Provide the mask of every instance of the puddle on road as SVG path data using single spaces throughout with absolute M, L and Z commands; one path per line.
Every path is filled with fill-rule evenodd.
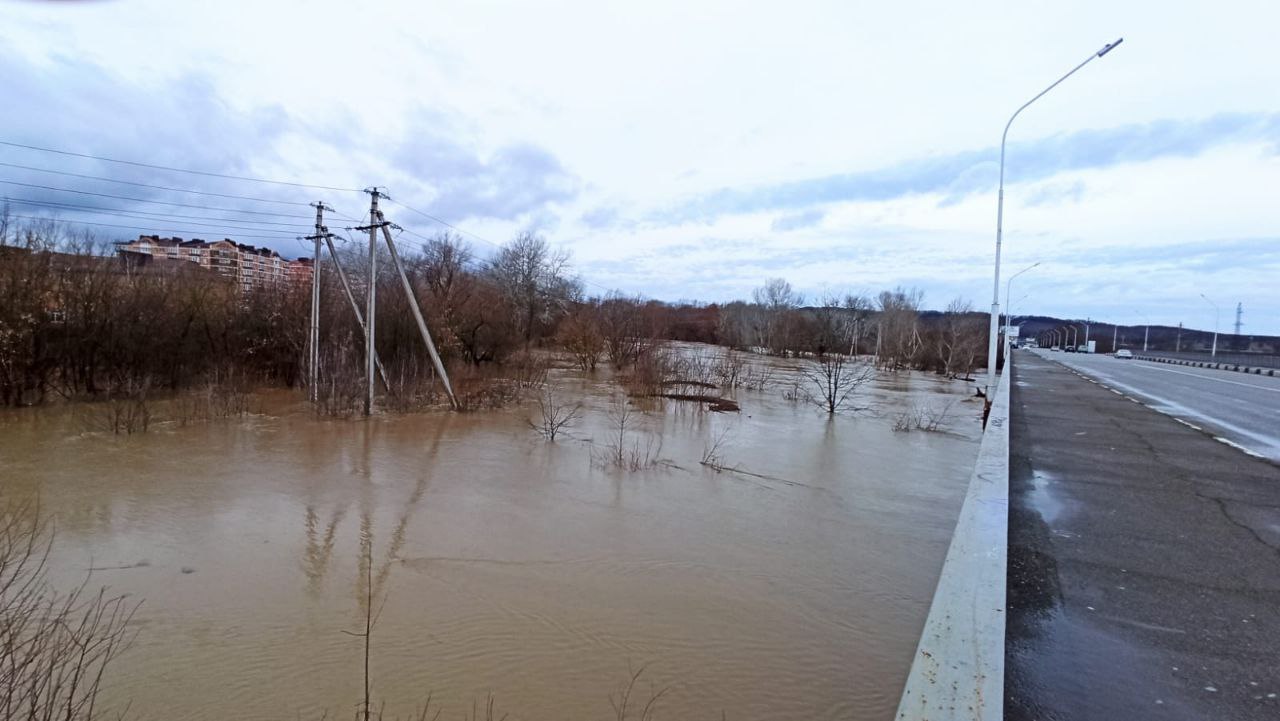
M 1034 507 L 1051 530 L 1054 523 L 1064 511 L 1064 502 L 1055 495 L 1053 488 L 1054 480 L 1052 474 L 1042 471 L 1035 471 L 1032 476 L 1031 483 L 1031 489 L 1027 497 L 1030 505 Z
M 903 373 L 864 391 L 874 412 L 830 418 L 775 391 L 736 393 L 743 412 L 719 414 L 671 401 L 639 414 L 633 437 L 662 461 L 649 469 L 629 473 L 592 465 L 592 453 L 609 439 L 612 383 L 566 374 L 560 381 L 584 394 L 584 417 L 562 440 L 547 444 L 528 428 L 532 406 L 482 413 L 387 416 L 365 421 L 316 420 L 291 398 L 275 394 L 270 415 L 123 437 L 85 435 L 66 411 L 7 414 L 0 440 L 5 493 L 37 492 L 59 528 L 54 566 L 61 584 L 79 581 L 88 567 L 103 568 L 91 580 L 146 601 L 137 617 L 138 640 L 109 678 L 107 702 L 132 701 L 131 717 L 158 719 L 256 719 L 348 717 L 361 695 L 361 641 L 342 632 L 362 629 L 366 551 L 381 616 L 373 632 L 372 689 L 390 717 L 407 714 L 430 694 L 452 719 L 492 692 L 499 709 L 523 720 L 610 717 L 608 697 L 635 667 L 646 666 L 642 689 L 665 688 L 663 718 L 887 719 L 893 714 L 976 455 L 980 409 L 968 384 Z M 912 405 L 953 402 L 947 433 L 893 432 L 894 416 Z M 722 463 L 748 473 L 716 472 L 699 464 L 704 451 L 723 433 Z

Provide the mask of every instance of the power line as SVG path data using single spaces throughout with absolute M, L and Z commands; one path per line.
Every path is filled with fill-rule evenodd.
M 261 198 L 250 196 L 204 191 L 150 184 L 57 170 L 4 162 L 0 162 L 0 166 L 51 174 L 112 183 L 159 190 L 250 201 L 285 205 L 308 206 L 308 203 L 299 201 L 289 201 Z
M 295 228 L 308 228 L 304 223 L 284 223 L 253 219 L 249 220 L 169 213 L 156 213 L 135 210 L 49 201 L 42 201 L 24 198 L 16 198 L 4 195 L 0 200 L 17 204 L 52 208 L 66 210 L 95 212 L 126 217 L 146 218 L 153 217 L 191 221 L 200 220 L 211 220 L 234 224 L 250 224 L 256 226 L 268 225 Z
M 503 246 L 487 239 L 475 233 L 454 225 L 437 217 L 390 198 L 385 198 L 386 200 L 432 221 L 476 239 L 497 249 L 501 250 Z M 579 275 L 577 279 L 585 285 L 589 285 L 609 293 L 615 290 L 590 281 Z M 411 231 L 405 231 L 417 235 Z
M 495 248 L 501 249 L 501 245 L 485 238 L 477 234 L 451 224 L 444 220 L 390 198 L 386 198 L 388 201 L 441 225 L 474 238 Z
M 215 211 L 289 218 L 307 219 L 307 216 L 293 215 L 277 212 L 257 211 L 233 208 L 227 208 L 163 201 L 78 190 L 0 179 L 0 184 L 13 185 L 23 187 L 70 193 L 128 201 Z
M 165 171 L 251 182 L 344 192 L 362 192 L 362 189 L 356 189 L 276 180 L 180 168 L 120 159 L 30 145 L 8 141 L 0 140 L 0 145 L 35 151 L 82 158 Z
M 82 211 L 73 207 L 69 208 L 59 207 L 55 204 L 29 203 L 22 202 L 18 204 L 39 207 L 47 207 L 55 211 L 87 212 L 99 215 L 146 221 L 146 225 L 139 225 L 140 228 L 157 224 L 177 222 L 189 225 L 215 229 L 233 234 L 248 232 L 279 234 L 280 239 L 285 239 L 297 236 L 298 231 L 292 231 L 275 228 L 266 228 L 250 226 L 229 226 L 224 223 L 207 223 L 181 216 L 155 218 L 151 217 L 138 216 L 125 212 L 99 211 Z M 72 223 L 80 223 L 85 222 L 78 219 L 61 219 L 65 222 Z
M 114 183 L 141 188 L 148 188 L 152 190 L 230 198 L 237 200 L 250 200 L 254 202 L 273 202 L 277 205 L 298 205 L 307 206 L 306 202 L 294 200 L 273 200 L 273 198 L 257 197 L 245 195 L 234 195 L 234 193 L 217 193 L 210 191 L 194 191 L 187 188 L 177 188 L 170 186 L 156 186 L 150 183 L 140 183 L 132 181 L 120 181 L 114 178 L 106 178 L 101 175 L 87 175 L 83 173 L 71 173 L 66 170 L 53 170 L 49 168 L 38 168 L 34 165 L 20 165 L 16 163 L 0 163 L 5 168 L 16 168 L 20 170 L 33 170 L 37 173 L 48 173 L 56 175 L 66 175 L 71 178 L 82 178 L 88 181 L 100 181 L 106 183 Z
M 109 224 L 85 221 L 73 221 L 77 224 L 126 229 L 136 231 L 144 228 L 144 226 Z M 165 231 L 170 233 L 199 234 L 209 235 L 206 231 L 172 227 L 166 227 Z M 236 235 L 241 238 L 247 238 L 278 241 L 288 239 L 282 236 Z M 13 218 L 37 221 L 55 220 L 45 217 L 13 214 L 8 217 Z

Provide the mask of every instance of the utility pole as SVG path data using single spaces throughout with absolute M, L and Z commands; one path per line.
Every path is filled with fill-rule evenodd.
M 1234 328 L 1234 335 L 1239 336 L 1241 335 L 1242 325 L 1242 302 L 1238 302 L 1236 312 L 1236 318 Z
M 307 239 L 313 240 L 312 289 L 308 365 L 308 380 L 310 388 L 310 399 L 313 403 L 318 400 L 319 374 L 319 357 L 320 273 L 320 243 L 326 232 L 323 219 L 324 210 L 331 210 L 321 200 L 311 204 L 316 210 L 315 233 Z
M 1089 339 L 1090 330 L 1090 326 L 1091 320 L 1087 319 L 1085 323 L 1084 346 L 1085 344 L 1087 350 Z
M 1178 328 L 1176 339 L 1175 352 L 1180 352 L 1180 343 L 1183 326 L 1183 322 L 1180 322 Z
M 381 228 L 393 264 L 399 276 L 410 307 L 436 371 L 441 379 L 452 406 L 455 410 L 459 409 L 459 404 L 452 388 L 448 375 L 429 332 L 412 287 L 405 273 L 389 229 L 391 223 L 387 222 L 381 212 L 375 209 L 371 217 L 377 220 L 376 226 Z
M 1113 354 L 1117 349 L 1117 342 L 1118 326 L 1113 326 L 1113 341 L 1111 350 Z
M 382 194 L 376 186 L 365 191 L 371 195 L 370 224 L 367 228 L 369 235 L 368 281 L 366 317 L 366 373 L 367 393 L 364 406 L 364 415 L 371 415 L 374 403 L 375 385 L 374 379 L 376 350 L 375 343 L 377 261 L 378 200 Z

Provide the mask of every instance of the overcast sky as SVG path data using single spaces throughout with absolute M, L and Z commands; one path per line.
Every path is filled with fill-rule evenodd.
M 1005 275 L 1041 261 L 1013 284 L 1014 312 L 1213 328 L 1215 302 L 1227 332 L 1242 301 L 1246 332 L 1280 334 L 1280 6 L 1273 2 L 688 2 L 230 2 L 119 2 L 0 2 L 0 140 L 170 166 L 347 188 L 386 185 L 392 198 L 498 243 L 528 228 L 569 249 L 591 292 L 612 287 L 657 298 L 717 301 L 745 297 L 768 277 L 782 276 L 810 296 L 918 285 L 934 309 L 959 295 L 990 307 L 1000 132 L 1013 110 L 1105 44 L 1123 35 L 1123 46 L 1089 65 L 1021 114 L 1011 130 L 1007 163 Z M 12 209 L 93 221 L 108 238 L 189 228 L 203 210 L 65 193 L 54 188 L 307 216 L 308 208 L 180 194 L 12 167 L 18 165 L 164 186 L 305 202 L 323 199 L 351 218 L 367 210 L 368 196 L 169 173 L 0 146 L 0 194 L 47 204 Z M 285 225 L 283 231 L 244 241 L 270 245 L 290 257 L 304 252 Z M 428 236 L 441 227 L 392 204 L 389 219 Z M 148 221 L 86 212 L 71 205 L 189 216 Z M 209 236 L 231 234 L 211 221 Z

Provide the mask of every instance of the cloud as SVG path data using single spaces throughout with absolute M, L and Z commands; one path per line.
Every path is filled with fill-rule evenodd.
M 971 194 L 993 190 L 997 184 L 999 149 L 995 147 L 913 160 L 877 170 L 819 177 L 742 189 L 725 188 L 688 199 L 656 212 L 653 220 L 672 223 L 711 219 L 728 214 L 807 208 L 822 203 L 888 200 L 915 194 L 939 193 L 944 205 L 954 203 Z M 1280 113 L 1228 113 L 1197 120 L 1161 120 L 1106 129 L 1077 131 L 1008 146 L 1005 182 L 1027 182 L 1044 179 L 1063 172 L 1147 161 L 1170 156 L 1193 157 L 1216 145 L 1240 141 L 1280 139 Z
M 778 217 L 772 222 L 771 229 L 776 232 L 783 232 L 815 226 L 825 218 L 825 211 L 818 209 L 810 209 L 801 212 Z
M 1024 205 L 1033 206 L 1055 205 L 1070 202 L 1079 202 L 1083 196 L 1085 189 L 1083 181 L 1078 180 L 1071 182 L 1048 182 L 1033 190 L 1021 201 Z
M 619 221 L 619 215 L 616 208 L 608 206 L 599 206 L 581 214 L 580 221 L 586 226 L 594 230 L 599 230 L 614 227 Z
M 393 163 L 416 179 L 427 179 L 421 194 L 433 213 L 451 221 L 477 219 L 515 220 L 530 214 L 538 214 L 551 204 L 568 202 L 578 196 L 580 184 L 549 151 L 529 143 L 507 144 L 485 157 L 453 134 L 436 129 L 451 127 L 447 121 L 436 115 L 419 116 L 410 124 L 412 136 L 399 147 Z
M 79 153 L 229 175 L 259 176 L 281 165 L 276 143 L 287 134 L 291 119 L 279 105 L 236 111 L 221 101 L 209 76 L 189 74 L 143 82 L 125 80 L 94 64 L 56 53 L 43 62 L 31 62 L 0 46 L 0 93 L 8 110 L 0 116 L 0 139 L 40 147 L 52 147 Z M 0 156 L 8 166 L 0 166 L 0 179 L 28 185 L 0 184 L 0 194 L 13 199 L 13 214 L 56 217 L 66 221 L 107 224 L 90 228 L 98 235 L 118 240 L 146 232 L 202 238 L 226 237 L 285 250 L 307 229 L 309 209 L 250 200 L 178 192 L 150 186 L 191 189 L 258 199 L 304 201 L 301 189 L 174 172 L 5 146 Z M 74 176 L 69 173 L 141 184 L 133 185 Z

